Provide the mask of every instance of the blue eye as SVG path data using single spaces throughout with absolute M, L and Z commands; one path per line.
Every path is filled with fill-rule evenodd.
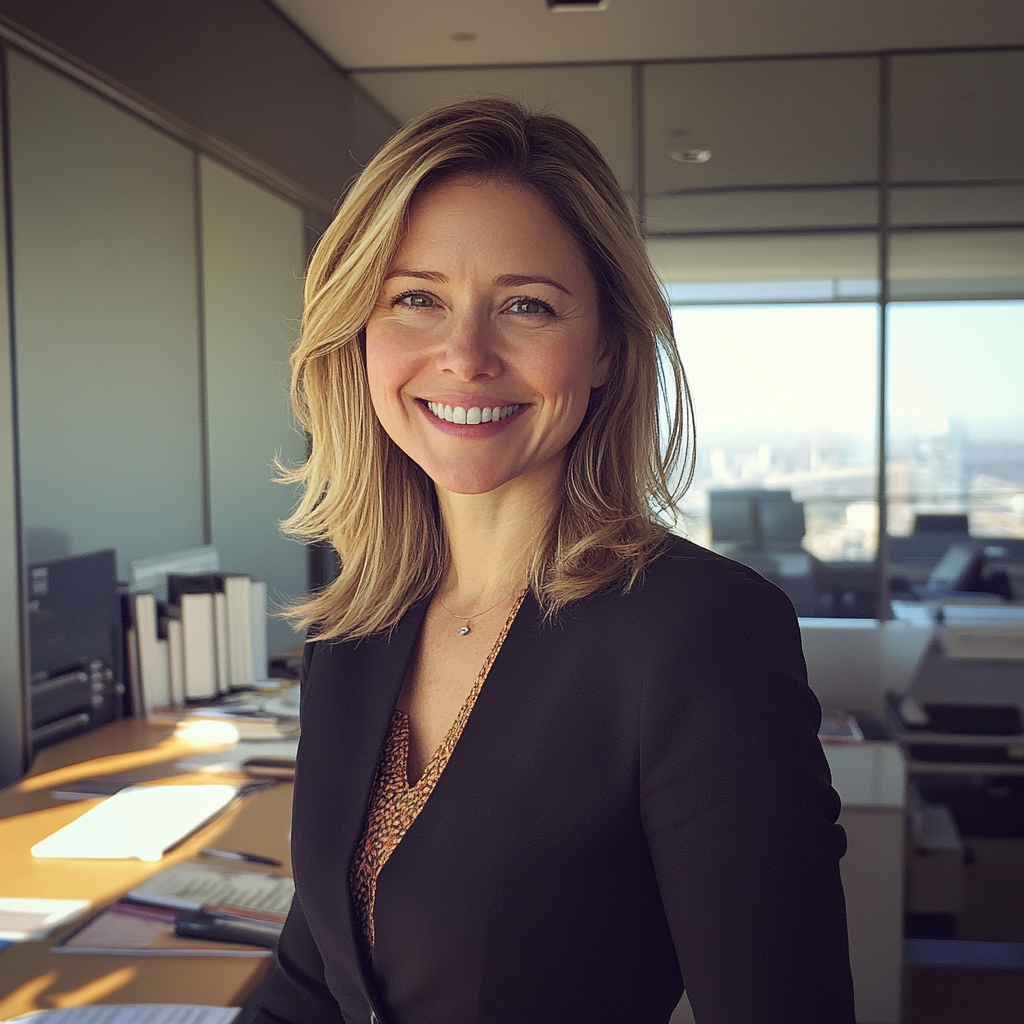
M 551 307 L 539 300 L 527 298 L 521 298 L 514 301 L 509 307 L 509 311 L 514 313 L 530 315 L 549 314 L 553 313 Z
M 392 306 L 403 305 L 409 308 L 429 308 L 434 305 L 434 301 L 431 296 L 421 292 L 407 292 L 395 297 L 391 303 Z

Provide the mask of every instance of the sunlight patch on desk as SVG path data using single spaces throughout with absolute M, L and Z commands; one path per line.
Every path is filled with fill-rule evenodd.
M 26 793 L 55 788 L 86 777 L 130 770 L 144 766 L 180 758 L 196 753 L 196 745 L 174 736 L 168 736 L 153 747 L 144 750 L 108 755 L 24 778 L 15 787 L 16 791 Z M 228 748 L 232 744 L 221 742 L 210 742 L 209 749 Z
M 133 966 L 125 966 L 100 977 L 87 982 L 76 989 L 63 993 L 59 993 L 48 997 L 53 1006 L 60 1009 L 88 1005 L 103 1000 L 135 979 L 139 972 L 138 968 Z

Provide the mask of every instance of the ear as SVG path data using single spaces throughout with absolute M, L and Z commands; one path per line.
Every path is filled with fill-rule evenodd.
M 599 352 L 597 360 L 595 361 L 591 386 L 591 391 L 604 385 L 608 378 L 610 370 L 612 356 L 611 347 L 603 338 L 599 340 Z

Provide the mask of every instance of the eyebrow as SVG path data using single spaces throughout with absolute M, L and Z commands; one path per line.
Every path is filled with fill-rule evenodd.
M 495 278 L 493 283 L 500 287 L 518 287 L 533 284 L 546 284 L 558 290 L 571 297 L 571 291 L 563 285 L 552 279 L 544 276 L 531 274 L 505 274 Z M 446 275 L 433 271 L 398 268 L 387 274 L 385 280 L 401 277 L 419 279 L 441 283 L 448 283 Z

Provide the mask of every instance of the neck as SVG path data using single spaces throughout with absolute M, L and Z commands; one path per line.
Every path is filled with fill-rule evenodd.
M 527 486 L 515 480 L 492 492 L 470 495 L 438 490 L 438 498 L 452 561 L 440 592 L 446 603 L 459 610 L 476 609 L 518 592 L 525 583 L 528 568 L 558 505 L 562 487 L 560 472 Z

